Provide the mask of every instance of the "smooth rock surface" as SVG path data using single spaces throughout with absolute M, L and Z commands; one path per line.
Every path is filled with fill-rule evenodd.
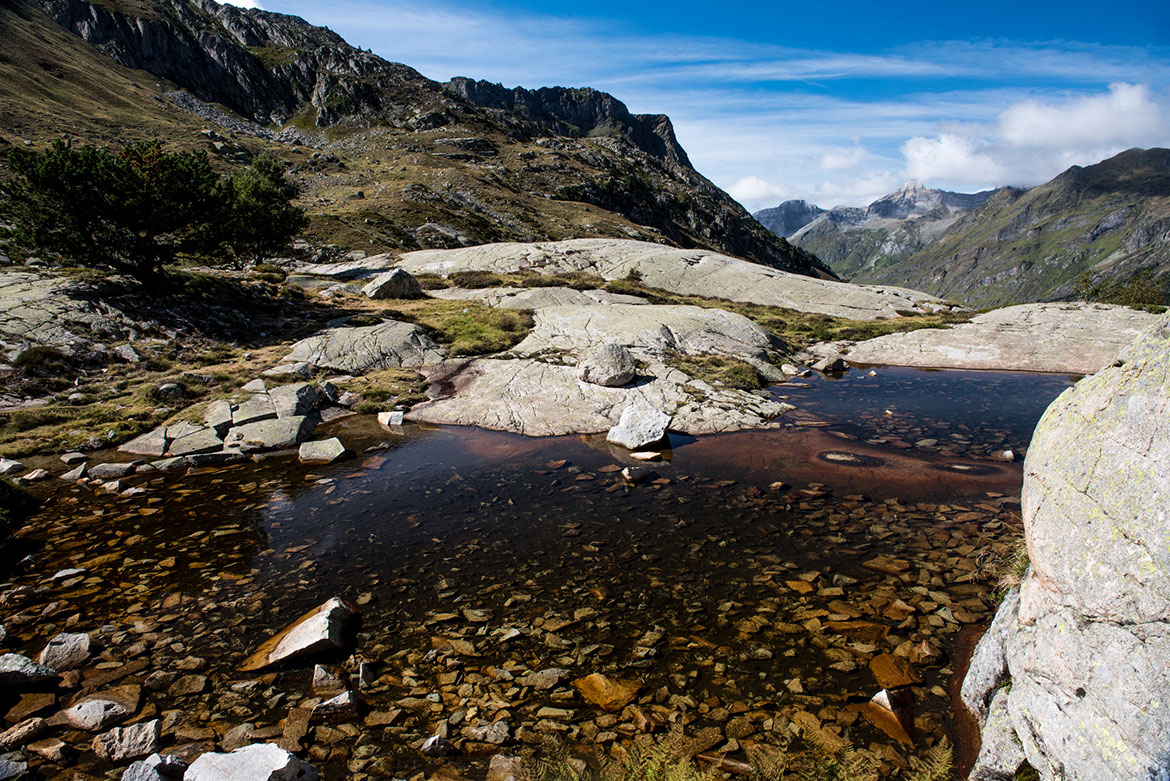
M 636 367 L 634 359 L 629 350 L 617 344 L 607 344 L 582 356 L 577 363 L 578 378 L 582 381 L 606 387 L 619 387 L 632 381 L 636 376 Z
M 420 326 L 394 321 L 388 321 L 372 326 L 331 328 L 295 343 L 285 362 L 304 362 L 319 368 L 326 368 L 357 375 L 374 370 L 403 367 L 412 368 L 437 363 L 445 358 L 445 352 Z
M 854 364 L 880 364 L 937 368 L 1009 370 L 1090 374 L 1109 365 L 1121 349 L 1158 320 L 1158 316 L 1128 308 L 1096 304 L 1028 304 L 1003 308 L 976 316 L 969 322 L 946 329 L 926 329 L 888 335 L 857 343 L 832 343 L 818 346 L 808 351 L 817 356 L 839 355 Z
M 308 417 L 296 416 L 261 421 L 239 426 L 230 430 L 224 442 L 227 447 L 237 447 L 242 452 L 246 453 L 288 449 L 297 446 L 311 436 L 314 426 Z
M 550 306 L 612 304 L 636 305 L 649 303 L 644 299 L 637 296 L 612 293 L 602 289 L 582 290 L 566 287 L 544 287 L 522 288 L 503 287 L 478 289 L 450 288 L 428 291 L 432 297 L 450 300 L 474 300 L 489 306 L 507 309 L 538 309 Z
M 192 763 L 183 777 L 186 781 L 313 781 L 318 778 L 318 772 L 311 766 L 273 743 L 247 745 L 228 754 L 204 753 Z
M 71 726 L 86 731 L 97 732 L 126 719 L 132 715 L 132 711 L 121 702 L 110 700 L 95 698 L 81 701 L 64 711 L 65 718 Z
M 350 604 L 340 598 L 333 598 L 299 618 L 260 647 L 241 667 L 241 671 L 254 671 L 284 661 L 297 658 L 324 650 L 341 648 L 343 644 L 343 633 L 346 622 L 356 611 Z
M 1031 565 L 1015 597 L 1003 601 L 990 632 L 979 642 L 963 690 L 964 700 L 984 716 L 983 743 L 987 748 L 972 776 L 992 778 L 1014 760 L 1007 754 L 1018 741 L 1029 764 L 1045 779 L 1158 778 L 1165 774 L 1170 736 L 1170 316 L 1162 316 L 1159 323 L 1122 352 L 1122 362 L 1081 381 L 1054 401 L 1039 422 L 1024 464 L 1023 512 Z M 999 702 L 998 686 L 1009 681 L 1005 704 Z
M 448 250 L 422 250 L 403 254 L 397 265 L 414 273 L 437 273 L 445 276 L 458 271 L 486 270 L 505 273 L 525 270 L 548 274 L 581 271 L 617 281 L 635 270 L 648 286 L 686 295 L 717 296 L 728 300 L 777 306 L 863 320 L 898 316 L 898 311 L 920 310 L 923 304 L 941 302 L 928 294 L 891 286 L 862 286 L 796 275 L 705 250 L 695 249 L 683 250 L 641 241 L 606 239 L 578 239 L 558 242 L 524 243 L 502 243 Z
M 390 271 L 379 274 L 363 287 L 362 291 L 369 299 L 415 299 L 425 297 L 422 289 L 417 280 L 408 272 L 403 269 L 395 269 Z

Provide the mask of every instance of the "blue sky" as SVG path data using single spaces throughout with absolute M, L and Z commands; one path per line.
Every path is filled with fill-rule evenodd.
M 913 178 L 931 185 L 964 191 L 1043 182 L 1073 164 L 1088 164 L 1132 146 L 1170 146 L 1170 2 L 989 2 L 959 6 L 938 2 L 795 4 L 776 2 L 622 2 L 607 0 L 569 4 L 540 0 L 499 0 L 473 3 L 460 0 L 345 0 L 323 3 L 300 0 L 259 0 L 264 9 L 298 15 L 337 31 L 353 44 L 408 65 L 439 81 L 461 74 L 514 86 L 591 86 L 611 92 L 637 112 L 669 114 L 696 168 L 753 210 L 790 198 L 805 198 L 823 205 L 864 204 Z

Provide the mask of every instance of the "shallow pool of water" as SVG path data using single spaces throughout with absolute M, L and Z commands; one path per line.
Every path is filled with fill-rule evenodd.
M 38 518 L 39 530 L 19 544 L 35 558 L 13 581 L 28 588 L 14 609 L 8 643 L 33 653 L 66 624 L 103 631 L 108 667 L 145 661 L 126 681 L 194 659 L 207 690 L 171 696 L 165 689 L 147 697 L 166 716 L 169 744 L 215 739 L 242 722 L 280 733 L 292 709 L 311 706 L 310 664 L 294 664 L 246 688 L 238 666 L 259 643 L 303 612 L 335 595 L 361 603 L 354 649 L 375 673 L 361 693 L 366 715 L 349 725 L 322 725 L 304 739 L 311 758 L 333 779 L 363 773 L 405 776 L 438 765 L 414 750 L 422 739 L 444 728 L 467 752 L 451 761 L 464 769 L 484 766 L 480 751 L 512 750 L 550 738 L 605 746 L 674 724 L 711 739 L 710 749 L 739 753 L 749 743 L 782 744 L 812 722 L 870 748 L 892 764 L 943 737 L 951 721 L 949 656 L 959 631 L 988 620 L 997 558 L 1009 554 L 1018 533 L 1020 465 L 991 459 L 994 450 L 1025 448 L 1031 424 L 1069 380 L 1045 376 L 879 370 L 876 378 L 855 372 L 840 381 L 777 388 L 799 407 L 783 430 L 671 439 L 674 446 L 637 487 L 617 474 L 631 459 L 596 436 L 537 439 L 471 429 L 409 426 L 389 433 L 366 416 L 348 418 L 320 432 L 343 440 L 359 456 L 328 467 L 309 467 L 283 460 L 136 480 L 148 489 L 145 497 L 113 498 L 84 487 L 65 489 Z M 918 747 L 906 748 L 861 714 L 880 681 L 869 665 L 884 653 L 912 660 L 906 719 Z M 597 671 L 641 684 L 633 708 L 606 714 L 578 698 L 568 681 Z M 558 686 L 540 691 L 516 683 L 526 670 L 567 669 Z M 483 745 L 472 730 L 502 719 L 510 724 L 509 746 Z M 51 583 L 46 576 L 71 566 L 87 572 Z M 79 766 L 102 771 L 101 761 L 83 754 Z

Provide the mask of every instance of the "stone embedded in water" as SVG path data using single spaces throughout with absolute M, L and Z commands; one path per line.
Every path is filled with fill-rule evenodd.
M 134 463 L 116 462 L 95 465 L 88 470 L 88 475 L 92 478 L 106 481 L 125 477 L 133 473 L 136 467 Z
M 581 357 L 577 364 L 578 377 L 581 381 L 608 387 L 618 387 L 627 384 L 636 378 L 636 367 L 633 356 L 627 348 L 614 344 L 607 344 Z
M 265 420 L 248 424 L 231 429 L 225 439 L 227 447 L 237 447 L 244 453 L 286 449 L 297 446 L 311 435 L 314 425 L 308 417 L 299 416 L 276 419 Z
M 359 714 L 359 702 L 353 692 L 345 691 L 315 706 L 311 712 L 311 721 L 316 722 L 340 722 L 356 720 Z
M 379 424 L 387 428 L 394 427 L 399 427 L 403 425 L 404 419 L 404 413 L 401 411 L 385 411 L 377 414 L 377 419 Z
M 607 441 L 634 450 L 638 449 L 662 440 L 671 421 L 671 416 L 646 404 L 635 404 L 624 408 L 618 424 L 610 429 L 607 435 Z
M 613 679 L 599 673 L 594 673 L 573 682 L 574 687 L 579 691 L 583 699 L 607 711 L 619 711 L 632 701 L 641 687 L 639 682 Z
M 127 718 L 132 715 L 132 711 L 124 703 L 108 700 L 94 698 L 77 703 L 64 711 L 64 717 L 70 725 L 78 729 L 93 732 L 102 730 Z
M 0 655 L 0 687 L 15 689 L 34 686 L 55 681 L 58 677 L 57 671 L 37 663 L 20 654 L 9 653 Z
M 87 463 L 81 463 L 73 469 L 66 472 L 60 475 L 60 479 L 68 481 L 79 481 L 86 477 L 87 469 Z
M 153 754 L 158 749 L 161 732 L 161 723 L 159 718 L 125 727 L 116 728 L 94 738 L 92 742 L 92 748 L 99 757 L 114 763 L 119 763 Z
M 420 750 L 425 756 L 432 757 L 443 757 L 455 750 L 455 746 L 445 738 L 439 735 L 434 735 L 426 740 L 422 745 Z
M 333 670 L 322 665 L 318 664 L 314 668 L 311 687 L 315 693 L 326 693 L 337 692 L 345 689 L 345 684 L 339 674 Z
M 9 779 L 17 779 L 22 777 L 28 772 L 28 764 L 24 762 L 4 759 L 0 759 L 0 781 L 6 781 Z
M 921 678 L 911 665 L 903 659 L 890 653 L 884 653 L 873 658 L 870 662 L 869 667 L 878 685 L 885 689 L 895 689 L 921 682 Z
M 14 474 L 18 472 L 24 471 L 25 467 L 23 463 L 17 460 L 5 458 L 0 458 L 0 476 L 5 476 Z
M 413 275 L 403 269 L 395 269 L 378 275 L 363 288 L 362 292 L 370 299 L 414 299 L 423 298 L 424 294 L 420 285 Z
M 0 734 L 0 750 L 12 750 L 17 749 L 36 739 L 47 727 L 45 719 L 38 717 L 33 717 L 15 725 Z
M 345 447 L 337 437 L 325 440 L 306 442 L 300 445 L 298 456 L 300 461 L 306 463 L 331 463 L 343 457 L 347 452 Z
M 184 781 L 276 781 L 316 781 L 318 774 L 315 768 L 299 759 L 289 752 L 272 743 L 251 744 L 226 754 L 208 752 L 201 755 L 190 765 L 183 777 Z
M 85 633 L 62 633 L 51 638 L 39 656 L 39 663 L 60 672 L 71 670 L 79 666 L 89 658 L 91 649 L 91 644 L 89 635 Z
M 520 685 L 533 688 L 542 691 L 551 689 L 557 686 L 559 682 L 570 674 L 568 670 L 563 668 L 547 668 L 542 670 L 526 674 L 518 679 Z
M 83 453 L 74 451 L 76 452 L 72 452 L 66 453 L 60 456 L 60 460 L 67 465 L 75 465 L 86 461 L 88 457 Z
M 124 771 L 120 781 L 181 781 L 189 764 L 172 755 L 164 755 L 155 753 L 143 760 L 136 761 Z
M 241 667 L 241 671 L 253 671 L 285 661 L 325 650 L 343 648 L 343 627 L 350 617 L 356 613 L 356 609 L 347 602 L 338 598 L 333 598 L 302 616 L 261 646 Z

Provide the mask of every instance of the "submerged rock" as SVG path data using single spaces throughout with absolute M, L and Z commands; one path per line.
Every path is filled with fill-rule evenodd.
M 39 663 L 60 672 L 71 670 L 81 665 L 89 658 L 91 644 L 89 635 L 84 633 L 62 633 L 52 637 L 39 656 Z
M 20 654 L 9 653 L 0 655 L 0 687 L 9 688 L 16 690 L 55 681 L 58 677 L 57 671 L 35 662 Z
M 143 760 L 137 761 L 125 770 L 120 781 L 181 781 L 189 764 L 172 755 L 164 755 L 155 753 Z
M 281 632 L 262 645 L 241 667 L 241 671 L 253 671 L 282 662 L 326 650 L 342 648 L 345 623 L 357 610 L 347 602 L 338 598 L 333 598 L 302 616 Z
M 1025 461 L 1023 511 L 1031 566 L 1018 591 L 1004 600 L 989 631 L 979 643 L 963 686 L 963 698 L 982 719 L 984 747 L 972 778 L 1000 778 L 1019 758 L 1016 745 L 1042 778 L 1154 778 L 1165 772 L 1170 733 L 1170 468 L 1170 315 L 1124 350 L 1118 363 L 1066 390 L 1047 410 L 1037 427 Z
M 600 673 L 593 673 L 572 683 L 586 701 L 608 711 L 619 711 L 632 701 L 641 687 L 637 682 L 612 679 Z
M 191 764 L 183 777 L 185 781 L 275 781 L 314 781 L 319 777 L 316 769 L 275 744 L 267 743 L 246 746 L 226 754 L 208 752 L 203 754 Z
M 299 461 L 306 463 L 331 463 L 343 457 L 347 452 L 345 447 L 337 437 L 326 440 L 301 443 L 299 450 Z
M 245 453 L 287 449 L 297 446 L 312 434 L 315 424 L 306 416 L 295 416 L 260 421 L 236 427 L 230 430 L 224 442 L 227 447 L 235 447 Z
M 160 720 L 155 719 L 150 721 L 111 730 L 94 738 L 92 745 L 94 751 L 102 758 L 115 764 L 153 754 L 158 748 L 161 733 Z

